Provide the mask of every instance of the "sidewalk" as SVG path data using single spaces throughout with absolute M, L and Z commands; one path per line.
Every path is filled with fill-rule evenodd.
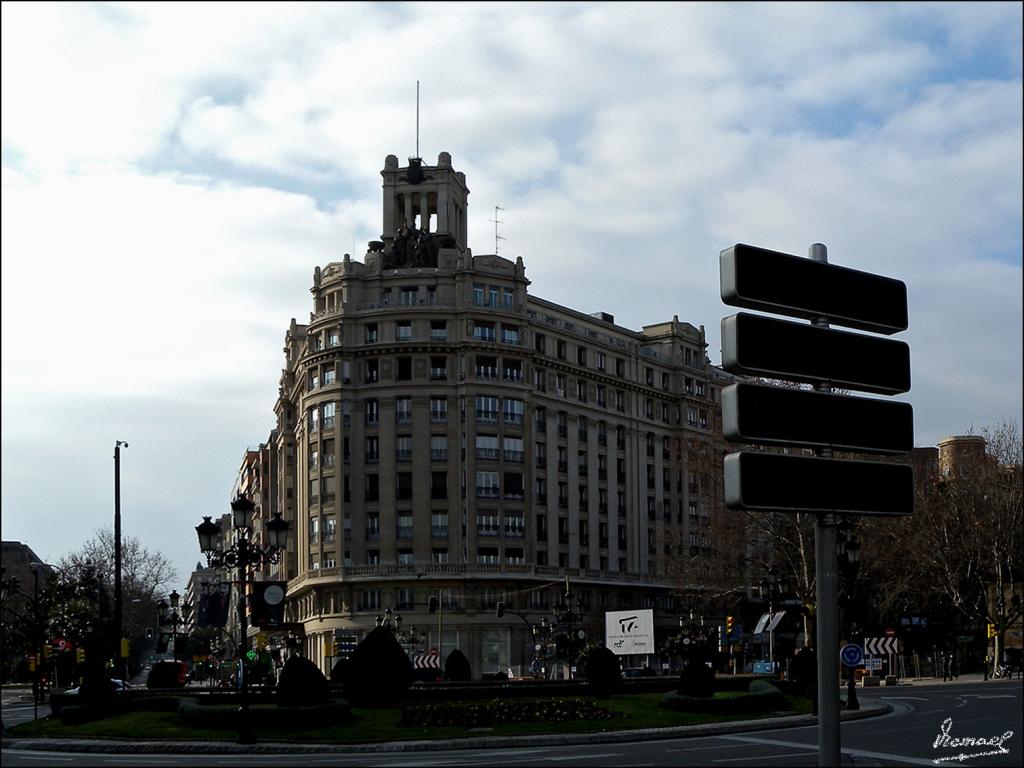
M 227 742 L 86 740 L 22 739 L 4 738 L 1 745 L 5 749 L 56 751 L 79 753 L 156 754 L 163 753 L 226 754 L 294 754 L 379 753 L 491 748 L 518 748 L 660 740 L 703 737 L 742 732 L 761 731 L 815 725 L 818 717 L 811 715 L 788 715 L 773 718 L 665 728 L 637 729 L 579 734 L 549 734 L 522 736 L 486 736 L 458 739 L 405 741 L 370 744 L 323 744 L 261 743 L 243 745 Z M 854 711 L 840 710 L 842 721 L 857 720 L 887 714 L 894 709 L 888 704 L 873 704 Z

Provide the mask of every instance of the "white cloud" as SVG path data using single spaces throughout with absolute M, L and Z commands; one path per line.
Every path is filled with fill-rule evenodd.
M 616 4 L 234 4 L 5 4 L 2 13 L 4 503 L 17 503 L 33 492 L 9 445 L 40 432 L 57 436 L 80 398 L 154 398 L 165 405 L 139 409 L 140 441 L 176 451 L 175 430 L 201 410 L 205 435 L 224 432 L 191 499 L 223 501 L 242 446 L 266 437 L 281 364 L 281 342 L 290 317 L 307 317 L 311 271 L 380 236 L 380 173 L 385 155 L 411 156 L 415 147 L 415 81 L 421 80 L 420 150 L 428 162 L 448 150 L 470 185 L 470 244 L 477 254 L 494 250 L 494 205 L 502 205 L 502 255 L 523 256 L 534 294 L 586 311 L 605 310 L 632 329 L 673 317 L 707 327 L 711 358 L 717 360 L 719 340 L 718 251 L 739 240 L 799 254 L 815 239 L 827 243 L 833 262 L 900 277 L 910 288 L 915 403 L 919 442 L 1021 414 L 1021 7 L 1016 4 Z M 82 445 L 106 428 L 97 420 L 79 419 Z M 177 420 L 160 420 L 173 403 Z

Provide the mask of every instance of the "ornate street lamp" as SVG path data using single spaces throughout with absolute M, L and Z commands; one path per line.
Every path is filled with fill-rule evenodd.
M 216 550 L 216 541 L 221 529 L 211 521 L 211 516 L 204 516 L 202 523 L 195 528 L 199 539 L 200 549 L 206 556 L 209 567 L 238 567 L 238 614 L 240 629 L 238 669 L 241 704 L 239 711 L 239 743 L 253 743 L 255 738 L 247 723 L 248 710 L 247 689 L 248 682 L 245 673 L 245 660 L 248 654 L 247 620 L 245 599 L 249 567 L 265 563 L 276 564 L 280 562 L 283 549 L 286 545 L 289 525 L 277 511 L 265 525 L 268 545 L 265 550 L 251 540 L 251 518 L 256 505 L 244 495 L 240 495 L 231 503 L 233 524 L 237 537 L 237 543 L 228 549 Z

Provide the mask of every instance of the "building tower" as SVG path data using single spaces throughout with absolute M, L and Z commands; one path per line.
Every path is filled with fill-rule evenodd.
M 609 313 L 586 314 L 530 295 L 523 260 L 473 254 L 466 241 L 468 187 L 445 151 L 431 167 L 414 158 L 403 168 L 393 154 L 386 157 L 383 178 L 383 234 L 369 244 L 363 263 L 349 257 L 314 270 L 310 322 L 287 330 L 275 434 L 278 507 L 295 522 L 295 575 L 288 584 L 287 622 L 304 628 L 304 653 L 329 672 L 334 638 L 366 634 L 389 607 L 403 616 L 401 640 L 411 654 L 458 648 L 469 658 L 474 676 L 530 668 L 536 655 L 531 631 L 569 588 L 583 613 L 575 628 L 588 642 L 604 640 L 604 611 L 653 608 L 661 632 L 678 625 L 676 560 L 711 555 L 711 520 L 722 510 L 719 390 L 728 377 L 708 364 L 704 331 L 676 318 L 635 332 L 617 325 Z M 509 615 L 495 616 L 500 601 Z

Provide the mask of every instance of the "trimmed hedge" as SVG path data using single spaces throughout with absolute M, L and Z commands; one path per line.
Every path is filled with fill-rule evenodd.
M 564 699 L 507 700 L 493 699 L 489 701 L 433 703 L 411 705 L 404 708 L 400 725 L 422 727 L 455 725 L 469 727 L 482 727 L 521 722 L 560 722 L 580 720 L 606 720 L 619 716 L 587 699 Z
M 746 714 L 772 712 L 785 708 L 786 700 L 782 692 L 766 681 L 755 681 L 749 685 L 749 693 L 727 698 L 703 698 L 687 696 L 677 691 L 667 693 L 662 700 L 661 706 L 677 711 L 705 714 Z
M 85 705 L 79 704 L 66 704 L 60 709 L 59 718 L 62 725 L 75 725 L 90 722 L 119 714 L 123 711 L 121 707 L 110 701 Z
M 317 666 L 309 659 L 299 656 L 292 656 L 287 661 L 282 670 L 276 690 L 278 705 L 286 707 L 320 705 L 327 704 L 330 699 L 329 683 Z
M 595 696 L 606 697 L 614 693 L 620 693 L 623 688 L 623 675 L 617 656 L 609 649 L 605 647 L 599 647 L 591 650 L 585 657 L 583 665 L 584 672 L 588 687 Z
M 335 725 L 351 718 L 351 707 L 348 701 L 338 699 L 322 705 L 287 707 L 279 706 L 257 705 L 249 709 L 246 724 L 254 730 L 271 729 L 300 728 Z M 237 730 L 239 726 L 239 704 L 221 705 L 203 705 L 192 699 L 181 699 L 178 708 L 178 715 L 182 724 L 190 727 L 221 730 Z

